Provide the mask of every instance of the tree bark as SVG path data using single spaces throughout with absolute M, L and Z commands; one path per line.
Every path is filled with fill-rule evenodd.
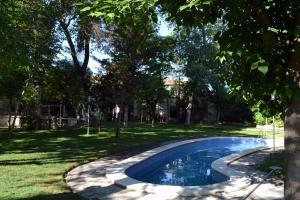
M 77 57 L 77 52 L 71 36 L 71 33 L 69 32 L 67 24 L 63 21 L 65 20 L 59 20 L 59 23 L 66 37 L 68 44 L 70 48 L 72 59 L 75 67 L 80 67 L 80 64 Z
M 127 127 L 128 123 L 128 106 L 129 105 L 125 104 L 124 109 L 124 119 L 123 126 L 126 127 Z
M 140 118 L 140 123 L 143 123 L 143 113 L 141 109 Z
M 13 121 L 11 125 L 11 130 L 12 132 L 15 126 L 16 119 L 18 114 L 19 106 L 19 102 L 17 99 L 16 101 L 15 113 L 14 116 Z
M 284 124 L 285 146 L 286 160 L 285 173 L 284 196 L 285 200 L 300 200 L 300 99 L 299 95 L 295 95 L 292 100 L 292 101 L 287 103 L 284 113 L 285 120 Z M 297 38 L 295 38 L 293 48 L 294 48 L 294 52 L 291 56 L 287 65 L 287 69 L 290 68 L 289 72 L 292 76 L 298 93 L 300 89 L 300 40 Z M 298 12 L 296 18 L 295 25 L 300 26 L 300 12 Z
M 115 134 L 116 142 L 119 142 L 120 140 L 120 133 L 121 125 L 120 114 L 118 114 L 119 116 L 116 115 L 116 129 Z
M 158 100 L 154 100 L 150 102 L 149 101 L 150 110 L 151 124 L 152 127 L 154 127 L 155 121 L 155 115 L 156 107 Z
M 191 118 L 192 106 L 193 97 L 191 95 L 189 98 L 188 105 L 186 109 L 186 125 L 190 125 Z
M 286 175 L 284 187 L 284 195 L 286 200 L 300 200 L 300 97 L 295 97 L 286 107 L 284 114 L 285 114 L 284 132 L 285 138 L 285 146 L 286 160 L 285 175 Z
M 78 57 L 78 52 L 72 38 L 72 36 L 68 28 L 69 25 L 71 21 L 67 22 L 66 23 L 64 19 L 60 19 L 59 21 L 60 27 L 61 27 L 66 38 L 69 46 L 70 47 L 71 55 L 75 69 L 76 74 L 79 78 L 80 83 L 82 91 L 85 93 L 84 83 L 86 74 L 86 71 L 88 66 L 90 54 L 90 36 L 88 35 L 86 35 L 83 42 L 84 42 L 83 48 L 84 54 L 84 59 L 82 64 L 80 64 Z
M 170 106 L 169 97 L 167 97 L 167 107 L 166 120 L 166 124 L 170 123 L 169 122 L 170 116 Z
M 101 131 L 101 121 L 102 115 L 100 107 L 99 109 L 99 123 L 98 130 L 99 134 Z
M 10 97 L 9 100 L 9 111 L 8 115 L 9 113 L 8 124 L 8 129 L 10 135 L 11 133 L 11 120 L 12 108 L 11 110 L 12 104 L 12 97 Z
M 220 122 L 221 110 L 221 106 L 217 105 L 217 109 L 216 122 L 219 123 Z
M 41 113 L 41 103 L 42 93 L 42 89 L 40 84 L 39 84 L 35 87 L 37 87 L 37 94 L 38 92 L 37 96 L 38 94 L 37 99 L 37 108 L 36 112 L 37 118 L 36 128 L 37 130 L 41 128 L 41 122 L 42 118 Z

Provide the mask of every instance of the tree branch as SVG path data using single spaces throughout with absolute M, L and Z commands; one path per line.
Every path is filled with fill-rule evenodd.
M 80 68 L 80 64 L 77 57 L 77 53 L 73 42 L 71 36 L 71 35 L 67 27 L 67 26 L 63 20 L 59 20 L 59 23 L 61 27 L 62 28 L 65 35 L 71 51 L 71 54 L 75 67 Z
M 66 22 L 68 23 L 66 23 L 65 22 L 67 29 L 72 21 L 73 20 L 77 17 L 74 15 Z
M 85 39 L 84 44 L 84 61 L 82 65 L 82 69 L 85 70 L 86 70 L 88 65 L 90 54 L 90 38 L 86 38 L 88 39 Z

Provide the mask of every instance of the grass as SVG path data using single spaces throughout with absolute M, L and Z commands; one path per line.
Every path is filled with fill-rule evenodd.
M 285 159 L 284 152 L 283 150 L 275 153 L 263 163 L 256 168 L 258 169 L 265 172 L 269 172 L 271 171 L 270 167 L 272 166 L 276 166 L 281 167 L 281 169 L 274 172 L 274 176 L 282 180 L 284 180 L 284 167 Z
M 44 199 L 61 199 L 65 200 L 72 199 L 81 199 L 78 195 L 72 194 L 64 182 L 63 175 L 71 168 L 83 163 L 111 154 L 123 152 L 141 146 L 146 146 L 151 147 L 165 141 L 192 138 L 214 136 L 257 136 L 260 132 L 256 129 L 246 129 L 241 127 L 237 127 L 216 125 L 209 125 L 199 124 L 188 127 L 183 125 L 157 125 L 153 128 L 147 124 L 129 124 L 128 128 L 122 129 L 121 138 L 120 142 L 116 143 L 114 137 L 114 130 L 112 124 L 105 124 L 100 133 L 95 129 L 91 129 L 90 135 L 86 136 L 84 128 L 65 130 L 51 131 L 47 130 L 41 131 L 16 131 L 13 136 L 9 137 L 6 129 L 0 129 L 0 200 L 13 200 L 23 199 L 27 200 Z M 282 137 L 283 133 L 276 133 L 277 137 Z M 272 136 L 270 131 L 267 136 Z

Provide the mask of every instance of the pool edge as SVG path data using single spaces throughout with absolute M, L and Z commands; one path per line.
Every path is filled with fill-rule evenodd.
M 209 137 L 205 138 L 201 138 L 181 141 L 169 144 L 156 148 L 150 150 L 129 158 L 119 162 L 116 166 L 110 167 L 106 169 L 106 178 L 112 183 L 128 189 L 142 192 L 158 194 L 175 193 L 180 196 L 200 196 L 214 194 L 221 192 L 228 193 L 243 189 L 252 184 L 249 177 L 243 173 L 239 171 L 233 169 L 228 166 L 230 163 L 242 157 L 260 150 L 271 147 L 272 141 L 271 139 L 265 139 L 267 143 L 267 146 L 251 149 L 231 154 L 227 156 L 220 158 L 216 160 L 212 163 L 212 168 L 230 178 L 228 179 L 230 180 L 219 183 L 209 185 L 201 186 L 178 186 L 164 185 L 154 184 L 142 182 L 127 176 L 125 172 L 128 168 L 137 163 L 143 160 L 160 153 L 166 150 L 190 143 L 195 142 L 219 138 L 230 138 L 228 137 Z M 276 146 L 283 146 L 283 140 L 276 140 Z M 230 137 L 233 138 L 241 138 L 239 137 Z M 248 138 L 254 138 L 252 137 L 245 137 Z

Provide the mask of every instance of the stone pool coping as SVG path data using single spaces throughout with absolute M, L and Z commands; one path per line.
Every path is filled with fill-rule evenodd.
M 174 196 L 174 194 L 181 196 L 201 196 L 215 194 L 223 192 L 228 193 L 238 191 L 247 187 L 251 185 L 251 179 L 244 172 L 238 171 L 229 167 L 228 164 L 242 157 L 257 151 L 268 148 L 272 147 L 273 141 L 272 139 L 265 139 L 267 146 L 247 150 L 229 155 L 216 160 L 212 164 L 212 168 L 217 171 L 229 177 L 230 180 L 219 183 L 209 185 L 201 186 L 178 186 L 166 185 L 154 184 L 142 182 L 127 176 L 125 172 L 128 168 L 134 165 L 143 160 L 169 149 L 190 143 L 220 138 L 229 138 L 227 137 L 209 137 L 207 138 L 202 138 L 196 139 L 186 140 L 165 145 L 145 152 L 134 156 L 124 160 L 120 162 L 113 166 L 106 169 L 106 178 L 112 183 L 118 185 L 127 189 L 132 190 L 154 194 L 167 195 Z M 283 140 L 276 140 L 276 146 L 283 146 Z M 230 137 L 233 138 L 242 138 L 240 137 Z M 254 138 L 252 137 L 244 137 L 247 138 Z

